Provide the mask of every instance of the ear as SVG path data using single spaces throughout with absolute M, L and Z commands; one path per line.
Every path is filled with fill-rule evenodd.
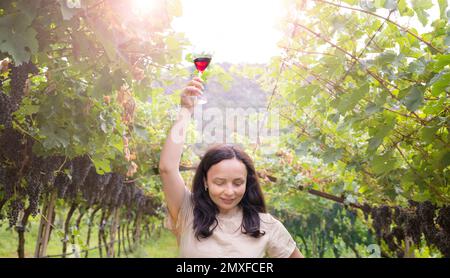
M 205 191 L 208 191 L 208 187 L 207 183 L 206 178 L 203 179 L 204 183 L 204 187 Z

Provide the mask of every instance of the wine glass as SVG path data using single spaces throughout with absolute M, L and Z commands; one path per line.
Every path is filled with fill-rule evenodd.
M 209 65 L 211 61 L 212 57 L 212 54 L 207 52 L 197 52 L 193 54 L 193 61 L 196 68 L 198 72 L 198 78 L 202 78 L 203 73 Z M 201 105 L 207 103 L 207 98 L 203 95 L 197 97 L 197 103 Z M 204 91 L 203 94 L 205 93 Z

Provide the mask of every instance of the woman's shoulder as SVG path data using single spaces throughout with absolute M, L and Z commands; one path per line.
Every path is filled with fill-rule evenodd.
M 274 225 L 281 224 L 281 222 L 270 214 L 271 213 L 259 213 L 259 216 L 261 221 L 261 225 L 267 225 L 271 226 Z

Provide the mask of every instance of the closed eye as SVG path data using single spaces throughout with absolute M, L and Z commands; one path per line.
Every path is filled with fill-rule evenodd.
M 214 182 L 216 185 L 223 185 L 225 182 L 225 180 L 221 179 L 215 179 Z

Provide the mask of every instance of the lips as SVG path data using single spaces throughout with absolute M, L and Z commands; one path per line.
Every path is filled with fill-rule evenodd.
M 220 198 L 222 201 L 223 202 L 226 204 L 232 204 L 234 201 L 234 199 L 226 199 Z

